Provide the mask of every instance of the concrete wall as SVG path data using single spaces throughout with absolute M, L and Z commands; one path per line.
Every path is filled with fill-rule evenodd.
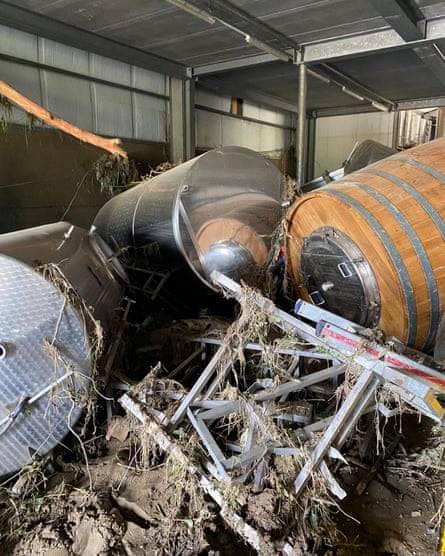
M 326 170 L 332 171 L 340 168 L 349 155 L 356 143 L 369 138 L 389 146 L 392 146 L 393 124 L 393 114 L 379 112 L 372 113 L 319 118 L 316 123 L 315 155 L 314 160 L 314 176 L 320 176 Z

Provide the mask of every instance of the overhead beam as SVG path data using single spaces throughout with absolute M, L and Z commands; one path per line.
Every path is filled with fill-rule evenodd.
M 362 106 L 351 106 L 328 108 L 322 108 L 309 111 L 309 117 L 316 118 L 359 113 L 367 113 L 377 111 L 370 105 L 364 105 Z M 432 109 L 445 106 L 445 96 L 441 97 L 435 97 L 420 99 L 405 100 L 403 101 L 397 102 L 395 110 L 399 111 L 404 110 L 412 110 L 430 108 Z
M 208 0 L 193 1 L 189 2 L 206 11 L 212 16 L 216 18 L 220 23 L 227 26 L 235 31 L 251 35 L 260 40 L 265 42 L 274 41 L 273 47 L 280 49 L 300 49 L 299 45 L 294 41 L 280 32 L 236 6 L 234 2 L 227 2 L 224 0 L 212 0 L 209 4 Z M 211 5 L 211 10 L 207 9 Z
M 397 103 L 397 110 L 413 110 L 427 108 L 434 108 L 438 107 L 445 106 L 445 96 L 441 97 L 435 97 L 420 99 L 401 101 Z
M 260 54 L 262 55 L 251 56 L 220 62 L 202 65 L 193 67 L 192 74 L 195 77 L 225 72 L 259 65 L 272 62 L 277 62 L 277 58 L 270 54 Z
M 378 14 L 382 16 L 389 25 L 407 42 L 419 40 L 424 38 L 424 32 L 420 31 L 418 24 L 421 24 L 420 14 L 416 14 L 406 6 L 403 6 L 395 0 L 368 0 L 368 3 L 374 7 Z
M 361 105 L 338 107 L 326 108 L 322 108 L 314 110 L 309 111 L 309 116 L 315 119 L 325 117 L 329 117 L 342 115 L 346 115 L 366 113 L 377 112 L 377 111 L 370 103 L 365 105 Z
M 395 0 L 368 0 L 369 3 L 401 37 L 404 41 L 409 42 L 423 40 L 425 36 L 425 21 L 422 13 L 418 9 L 416 14 L 408 5 L 403 5 Z M 445 68 L 444 55 L 440 52 L 435 44 L 428 43 L 413 47 L 413 51 L 441 82 L 445 85 Z
M 307 63 L 328 62 L 370 54 L 374 54 L 384 52 L 396 51 L 402 49 L 411 49 L 424 46 L 433 43 L 439 39 L 445 39 L 445 19 L 427 23 L 426 28 L 426 35 L 423 39 L 407 42 L 393 29 L 389 29 L 343 38 L 326 40 L 322 42 L 306 44 L 304 47 L 304 61 Z
M 214 77 L 205 77 L 198 80 L 198 84 L 205 88 L 221 93 L 230 95 L 235 97 L 239 97 L 275 108 L 288 111 L 293 113 L 297 113 L 297 103 L 294 104 L 283 100 L 267 93 L 262 93 L 255 89 L 246 88 L 239 85 L 239 83 L 222 81 Z
M 395 103 L 391 100 L 383 96 L 371 89 L 354 80 L 348 76 L 327 64 L 322 64 L 318 67 L 322 68 L 322 73 L 317 69 L 317 73 L 330 79 L 330 81 L 337 85 L 342 85 L 354 93 L 360 96 L 365 100 L 369 102 L 375 102 L 384 104 L 390 109 L 395 107 Z
M 413 51 L 422 61 L 433 73 L 441 83 L 445 85 L 445 62 L 444 55 L 435 44 L 431 44 L 423 46 L 414 48 Z
M 190 76 L 190 71 L 186 66 L 175 62 L 100 36 L 96 34 L 77 28 L 8 3 L 0 0 L 0 24 L 77 48 L 81 48 L 88 51 L 129 64 L 178 78 L 186 78 Z

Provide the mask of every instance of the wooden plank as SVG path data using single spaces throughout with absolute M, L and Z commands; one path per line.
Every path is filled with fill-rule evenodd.
M 289 314 L 275 306 L 273 302 L 259 293 L 257 293 L 254 300 L 257 306 L 273 317 L 273 324 L 284 331 L 298 337 L 314 345 L 324 345 L 324 341 L 315 334 L 315 329 L 302 321 L 295 318 Z M 242 287 L 234 281 L 218 271 L 211 272 L 211 278 L 214 283 L 219 285 L 233 297 L 239 301 L 242 299 Z
M 268 446 L 264 445 L 263 446 L 257 445 L 247 451 L 243 451 L 241 454 L 225 459 L 223 463 L 225 468 L 228 470 L 232 470 L 240 467 L 244 468 L 262 458 L 267 454 L 269 449 Z
M 241 411 L 245 407 L 245 403 L 238 400 L 223 400 L 223 402 L 216 407 L 199 412 L 199 418 L 203 420 L 214 420 L 222 417 L 227 415 L 231 413 L 236 413 Z
M 320 464 L 320 470 L 327 484 L 330 491 L 339 499 L 343 499 L 347 496 L 347 492 L 341 487 L 332 474 L 329 469 L 325 461 L 323 459 Z
M 318 351 L 307 349 L 301 349 L 283 348 L 278 345 L 274 346 L 274 351 L 277 353 L 287 355 L 292 355 L 309 358 L 316 358 L 324 360 L 332 360 L 332 355 Z M 223 340 L 215 338 L 195 337 L 187 336 L 183 338 L 191 342 L 193 342 L 214 345 L 222 345 Z M 247 350 L 258 351 L 263 351 L 264 347 L 260 344 L 251 342 L 248 342 L 243 349 Z

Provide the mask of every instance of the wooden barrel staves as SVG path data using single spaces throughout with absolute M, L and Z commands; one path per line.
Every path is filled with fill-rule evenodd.
M 445 137 L 394 155 L 364 168 L 338 181 L 306 194 L 291 206 L 288 214 L 287 265 L 297 295 L 366 327 L 382 329 L 386 336 L 395 336 L 408 345 L 427 351 L 431 349 L 445 305 Z

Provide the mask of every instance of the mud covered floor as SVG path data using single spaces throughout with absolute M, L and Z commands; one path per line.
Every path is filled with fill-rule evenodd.
M 219 514 L 219 508 L 200 491 L 181 470 L 157 456 L 149 467 L 143 468 L 130 440 L 106 439 L 99 435 L 90 443 L 100 447 L 104 455 L 91 454 L 88 465 L 78 462 L 64 463 L 60 457 L 54 464 L 57 468 L 51 473 L 47 468 L 45 480 L 38 468 L 23 472 L 20 479 L 12 483 L 12 490 L 2 492 L 2 520 L 3 554 L 61 556 L 186 554 L 243 555 L 257 554 L 225 525 Z M 430 426 L 411 424 L 411 437 L 419 436 L 419 443 L 410 454 L 400 449 L 385 465 L 381 474 L 372 480 L 361 497 L 354 494 L 354 488 L 367 471 L 357 466 L 343 467 L 339 473 L 342 483 L 350 493 L 338 509 L 331 509 L 336 535 L 328 534 L 313 516 L 313 537 L 320 535 L 315 546 L 304 546 L 302 554 L 413 556 L 440 554 L 440 534 L 437 513 L 441 504 L 445 485 L 441 462 L 443 445 L 428 448 L 425 433 L 431 433 Z M 276 498 L 272 491 L 264 491 L 243 508 L 246 515 L 253 514 L 264 529 L 279 531 L 280 524 L 276 522 Z M 115 422 L 114 434 L 121 435 L 128 431 L 128 421 Z

